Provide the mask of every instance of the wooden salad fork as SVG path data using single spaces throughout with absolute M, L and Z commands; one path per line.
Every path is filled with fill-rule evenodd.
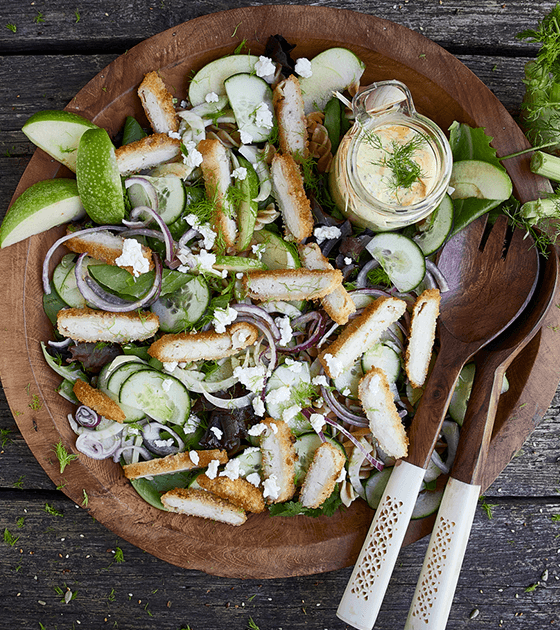
M 450 287 L 442 293 L 438 326 L 440 349 L 409 431 L 410 446 L 408 457 L 395 465 L 336 613 L 340 619 L 361 630 L 372 630 L 379 611 L 428 465 L 442 426 L 457 379 L 463 366 L 478 351 L 503 331 L 524 309 L 532 295 L 538 279 L 538 254 L 533 242 L 522 229 L 509 230 L 506 216 L 500 216 L 490 230 L 486 231 L 487 215 L 472 223 L 447 242 L 440 255 L 438 264 Z
M 475 378 L 462 429 L 458 451 L 444 493 L 405 626 L 405 630 L 445 630 L 474 517 L 476 506 L 481 492 L 481 480 L 491 437 L 505 371 L 541 328 L 543 320 L 552 305 L 558 281 L 558 256 L 551 246 L 548 257 L 542 266 L 541 275 L 533 298 L 525 311 L 506 331 L 477 354 Z

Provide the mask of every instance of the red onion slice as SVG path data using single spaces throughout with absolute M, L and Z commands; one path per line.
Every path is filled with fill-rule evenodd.
M 252 316 L 262 319 L 267 325 L 270 332 L 276 341 L 280 340 L 281 334 L 274 320 L 267 311 L 256 305 L 236 303 L 230 306 L 240 314 Z
M 82 433 L 77 437 L 75 445 L 77 450 L 90 458 L 100 460 L 112 457 L 119 448 L 121 441 L 121 436 L 115 435 L 101 441 L 95 435 L 95 431 L 90 430 Z
M 157 194 L 155 188 L 151 182 L 142 176 L 133 176 L 125 180 L 124 185 L 127 190 L 134 185 L 140 185 L 143 189 L 148 199 L 151 208 L 157 211 L 158 209 L 158 203 Z M 131 196 L 131 190 L 128 193 L 132 205 L 134 206 L 134 195 Z
M 75 270 L 77 286 L 85 300 L 93 305 L 98 309 L 116 313 L 130 312 L 147 306 L 153 301 L 158 298 L 161 291 L 163 268 L 160 260 L 158 256 L 154 253 L 155 271 L 154 283 L 149 291 L 141 298 L 133 302 L 126 301 L 103 290 L 89 275 L 82 262 L 87 254 L 81 254 L 77 260 Z
M 50 261 L 54 253 L 59 246 L 65 242 L 73 238 L 92 233 L 103 231 L 108 231 L 112 230 L 122 232 L 127 228 L 121 226 L 117 226 L 105 225 L 107 226 L 102 226 L 80 230 L 66 235 L 55 241 L 46 254 L 43 264 L 42 274 L 43 290 L 46 295 L 50 295 L 51 291 L 48 273 Z
M 362 453 L 371 465 L 379 471 L 383 470 L 384 466 L 383 462 L 378 460 L 365 450 L 359 440 L 337 422 L 333 420 L 328 417 L 325 417 L 325 421 L 329 424 L 334 427 L 339 431 L 357 447 Z
M 341 420 L 357 427 L 368 427 L 368 421 L 366 417 L 355 414 L 339 402 L 330 390 L 321 384 L 321 394 L 330 410 Z

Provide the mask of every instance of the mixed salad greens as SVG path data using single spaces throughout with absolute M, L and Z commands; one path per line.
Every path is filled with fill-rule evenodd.
M 44 260 L 44 310 L 54 326 L 54 338 L 42 344 L 45 360 L 63 379 L 58 392 L 78 407 L 68 419 L 77 437 L 70 449 L 88 457 L 118 461 L 140 495 L 153 506 L 222 520 L 224 505 L 238 512 L 267 510 L 274 515 L 327 515 L 360 497 L 376 508 L 396 456 L 383 450 L 359 388 L 371 371 L 381 370 L 399 420 L 406 427 L 422 394 L 421 383 L 412 383 L 404 364 L 413 306 L 425 291 L 445 291 L 445 280 L 436 268 L 436 254 L 447 239 L 485 212 L 501 212 L 512 185 L 485 132 L 455 121 L 449 133 L 457 171 L 451 192 L 427 220 L 389 235 L 354 226 L 332 202 L 327 183 L 328 167 L 339 141 L 353 123 L 352 112 L 332 93 L 357 92 L 364 65 L 351 51 L 331 48 L 313 59 L 292 59 L 293 46 L 279 36 L 271 37 L 262 56 L 238 52 L 205 65 L 193 78 L 184 100 L 173 99 L 157 73 L 148 73 L 139 91 L 151 128 L 129 116 L 120 135 L 111 141 L 106 131 L 70 112 L 39 112 L 23 128 L 30 139 L 76 173 L 76 178 L 40 182 L 15 201 L 0 231 L 2 247 L 69 220 L 67 235 L 56 241 Z M 437 477 L 450 471 L 473 377 L 473 366 L 466 366 L 456 391 L 414 515 L 419 518 L 438 509 Z M 405 302 L 405 314 L 389 324 L 346 365 L 327 351 L 333 342 L 387 298 Z M 288 115 L 280 113 L 288 94 L 289 76 L 303 94 L 303 111 Z M 214 510 L 190 511 L 185 501 L 199 501 L 201 494 L 215 498 Z M 274 157 L 288 153 L 286 138 L 295 130 L 292 171 Z M 350 306 L 343 315 L 325 298 L 341 294 Z M 317 454 L 325 443 L 334 448 L 326 465 Z M 260 495 L 248 508 L 247 496 Z M 59 258 L 61 245 L 71 251 Z M 301 500 L 312 492 L 321 498 Z

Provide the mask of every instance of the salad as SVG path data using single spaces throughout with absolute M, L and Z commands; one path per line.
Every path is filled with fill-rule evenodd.
M 428 219 L 395 232 L 379 232 L 351 223 L 331 199 L 327 178 L 339 142 L 355 121 L 347 100 L 359 91 L 364 65 L 349 49 L 332 48 L 311 59 L 291 59 L 291 46 L 278 36 L 271 38 L 262 56 L 237 52 L 209 63 L 192 78 L 185 99 L 174 99 L 157 71 L 146 75 L 138 91 L 150 128 L 129 116 L 119 137 L 111 140 L 105 130 L 70 112 L 39 112 L 23 126 L 27 137 L 76 173 L 76 179 L 49 180 L 32 186 L 15 201 L 0 230 L 1 247 L 68 221 L 67 234 L 54 243 L 43 262 L 44 308 L 53 325 L 53 338 L 42 343 L 45 360 L 62 378 L 59 393 L 77 406 L 67 418 L 77 437 L 72 449 L 86 457 L 115 460 L 141 496 L 154 507 L 241 525 L 250 513 L 328 515 L 360 498 L 376 508 L 393 463 L 407 454 L 406 427 L 415 411 L 437 342 L 435 332 L 440 293 L 446 286 L 433 257 L 451 234 L 511 196 L 511 184 L 482 130 L 455 123 L 449 137 L 458 169 L 451 191 Z M 437 477 L 450 471 L 473 373 L 468 365 L 457 389 L 414 514 L 419 518 L 438 509 Z M 494 182 L 499 181 L 500 200 L 471 193 Z

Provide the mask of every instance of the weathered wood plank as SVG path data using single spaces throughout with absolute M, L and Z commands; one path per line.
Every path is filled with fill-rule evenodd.
M 38 52 L 47 50 L 88 52 L 106 50 L 122 52 L 149 36 L 199 16 L 222 10 L 246 6 L 244 0 L 230 0 L 226 2 L 183 2 L 179 0 L 155 0 L 152 4 L 134 0 L 125 4 L 112 0 L 100 4 L 94 0 L 85 0 L 77 4 L 72 0 L 59 0 L 53 5 L 19 3 L 3 0 L 3 23 L 0 32 L 0 50 L 5 53 Z M 522 30 L 533 27 L 554 5 L 550 0 L 534 3 L 518 0 L 505 1 L 465 0 L 417 3 L 412 1 L 378 0 L 374 3 L 369 0 L 300 0 L 296 3 L 291 0 L 284 4 L 315 5 L 354 10 L 393 21 L 418 31 L 449 49 L 466 52 L 476 49 L 488 49 L 498 53 L 500 49 L 525 50 L 527 45 L 515 39 L 515 35 Z M 12 23 L 17 29 L 15 33 L 3 26 Z M 273 4 L 266 1 L 250 3 L 254 5 Z
M 199 630 L 229 627 L 246 630 L 250 616 L 260 628 L 317 628 L 342 629 L 346 626 L 335 618 L 335 611 L 349 575 L 349 568 L 315 576 L 265 581 L 213 578 L 201 573 L 176 568 L 144 553 L 116 537 L 69 501 L 52 493 L 37 493 L 31 503 L 26 495 L 10 492 L 0 494 L 0 528 L 20 537 L 14 545 L 0 544 L 0 572 L 8 578 L 2 604 L 10 613 L 10 628 L 27 630 L 41 623 L 46 627 L 97 629 L 103 627 L 175 630 L 188 627 Z M 560 525 L 551 518 L 560 512 L 560 504 L 557 499 L 534 504 L 501 500 L 492 510 L 492 521 L 482 509 L 477 510 L 472 535 L 447 630 L 463 629 L 468 622 L 477 628 L 511 627 L 522 620 L 524 628 L 541 630 L 560 616 L 560 594 L 557 537 Z M 402 627 L 428 541 L 423 540 L 403 550 L 376 626 L 380 630 Z M 76 597 L 67 604 L 60 601 L 68 588 Z M 46 504 L 64 516 L 51 515 L 45 511 Z M 123 552 L 124 562 L 117 562 L 117 547 Z M 469 618 L 474 609 L 481 613 L 470 623 Z

